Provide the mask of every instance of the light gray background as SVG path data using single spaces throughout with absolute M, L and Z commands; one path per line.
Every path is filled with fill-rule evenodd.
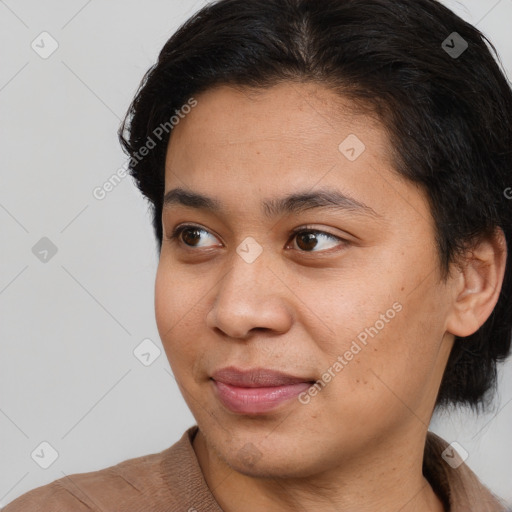
M 163 450 L 175 442 L 194 421 L 180 394 L 160 343 L 154 316 L 153 296 L 157 254 L 147 206 L 128 176 L 101 201 L 93 198 L 92 189 L 101 185 L 127 161 L 118 144 L 116 131 L 145 71 L 153 64 L 161 47 L 180 24 L 203 5 L 206 0 L 103 1 L 99 0 L 47 1 L 0 0 L 0 177 L 0 210 L 1 248 L 0 279 L 1 341 L 0 380 L 0 507 L 27 491 L 68 474 L 98 470 L 130 458 Z M 500 388 L 494 410 L 478 419 L 468 413 L 435 418 L 430 428 L 450 442 L 457 441 L 470 453 L 467 462 L 485 484 L 512 504 L 512 362 L 500 371 Z M 509 78 L 512 74 L 512 0 L 470 0 L 444 2 L 464 18 L 479 27 L 497 46 Z M 60 46 L 48 59 L 42 59 L 30 46 L 43 30 L 49 32 Z M 163 352 L 146 368 L 132 352 L 147 337 Z M 48 469 L 42 469 L 30 456 L 46 440 L 60 455 Z M 57 246 L 57 254 L 43 264 L 31 250 L 42 237 L 47 237 Z

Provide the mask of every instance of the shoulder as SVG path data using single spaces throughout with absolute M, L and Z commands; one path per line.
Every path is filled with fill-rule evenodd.
M 1 512 L 99 512 L 121 510 L 126 511 L 132 509 L 143 510 L 143 506 L 152 507 L 160 497 L 164 499 L 167 487 L 163 477 L 162 462 L 168 458 L 171 453 L 172 447 L 161 452 L 126 460 L 114 466 L 92 472 L 71 474 L 28 492 L 17 498 L 5 507 Z
M 440 497 L 448 510 L 455 512 L 462 512 L 468 510 L 478 510 L 478 512 L 506 512 L 506 506 L 501 498 L 492 493 L 490 489 L 484 485 L 466 463 L 464 454 L 457 451 L 465 449 L 457 443 L 450 444 L 435 433 L 428 430 L 424 456 L 423 471 L 425 476 L 435 491 Z

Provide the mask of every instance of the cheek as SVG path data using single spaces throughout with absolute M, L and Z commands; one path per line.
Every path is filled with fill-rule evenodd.
M 169 331 L 176 322 L 178 317 L 177 312 L 178 305 L 176 298 L 176 288 L 177 284 L 170 279 L 170 273 L 162 270 L 163 265 L 161 260 L 156 274 L 155 287 L 155 317 L 161 340 L 165 343 Z
M 155 318 L 161 341 L 174 374 L 177 378 L 187 369 L 194 367 L 204 351 L 200 340 L 204 338 L 200 332 L 204 325 L 200 320 L 205 318 L 208 298 L 205 294 L 206 287 L 200 277 L 184 275 L 161 259 L 157 270 L 155 282 Z
M 427 421 L 428 405 L 435 395 L 439 373 L 444 368 L 446 351 L 441 349 L 443 334 L 443 312 L 441 306 L 436 306 L 435 294 L 422 293 L 417 298 L 403 296 L 389 308 L 386 301 L 381 301 L 382 307 L 372 307 L 373 314 L 364 316 L 363 325 L 354 329 L 350 337 L 346 338 L 339 352 L 344 360 L 342 369 L 333 381 L 332 392 L 326 387 L 327 395 L 337 404 L 336 409 L 340 419 L 351 411 L 355 416 L 370 421 L 376 416 L 390 423 L 401 418 L 410 418 L 412 410 Z
M 182 268 L 175 264 L 163 253 L 160 259 L 155 280 L 155 315 L 157 323 L 163 342 L 177 330 L 181 328 L 184 320 L 188 320 L 189 316 L 194 314 L 194 308 L 200 307 L 206 298 L 204 294 L 206 287 L 201 277 L 189 272 L 183 272 Z
M 157 271 L 155 283 L 155 317 L 160 337 L 166 351 L 169 354 L 171 347 L 174 354 L 179 348 L 180 333 L 183 333 L 187 318 L 187 313 L 190 313 L 191 305 L 191 286 L 184 286 L 176 276 L 179 275 L 170 268 L 165 266 L 161 261 Z
M 327 357 L 327 367 L 334 364 L 340 355 L 344 358 L 343 369 L 338 372 L 332 387 L 349 401 L 351 397 L 357 396 L 356 401 L 378 401 L 383 394 L 393 395 L 386 385 L 396 392 L 419 396 L 422 392 L 422 384 L 430 379 L 433 367 L 444 364 L 439 355 L 439 347 L 443 337 L 446 312 L 444 292 L 437 282 L 437 276 L 430 266 L 417 263 L 417 259 L 403 257 L 400 250 L 372 262 L 359 261 L 360 265 L 341 277 L 332 288 L 322 286 L 323 296 L 317 296 L 316 309 L 330 329 L 325 331 L 330 342 L 322 343 L 322 350 Z

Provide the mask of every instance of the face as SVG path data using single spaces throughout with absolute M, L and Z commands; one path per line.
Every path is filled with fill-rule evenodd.
M 424 192 L 394 173 L 386 130 L 374 118 L 355 113 L 352 103 L 322 86 L 311 84 L 282 84 L 258 92 L 219 87 L 196 96 L 197 105 L 174 127 L 167 151 L 165 189 L 169 197 L 162 215 L 164 237 L 156 279 L 155 300 L 157 326 L 176 381 L 212 452 L 232 467 L 245 474 L 307 476 L 368 453 L 405 436 L 416 436 L 427 428 L 453 339 L 446 329 L 451 294 L 448 282 L 441 282 L 433 223 Z M 190 200 L 171 192 L 178 188 L 210 198 L 212 203 Z M 281 379 L 263 370 L 278 371 L 296 379 Z M 258 370 L 244 376 L 243 371 Z M 176 228 L 184 228 L 173 237 Z

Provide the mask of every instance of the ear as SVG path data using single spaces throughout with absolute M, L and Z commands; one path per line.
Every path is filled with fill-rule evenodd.
M 482 240 L 466 254 L 465 258 L 460 265 L 455 278 L 454 299 L 451 311 L 447 319 L 447 331 L 459 337 L 466 337 L 477 331 L 485 322 L 491 314 L 498 300 L 504 277 L 507 258 L 507 249 L 505 236 L 501 228 L 497 228 L 493 235 Z

